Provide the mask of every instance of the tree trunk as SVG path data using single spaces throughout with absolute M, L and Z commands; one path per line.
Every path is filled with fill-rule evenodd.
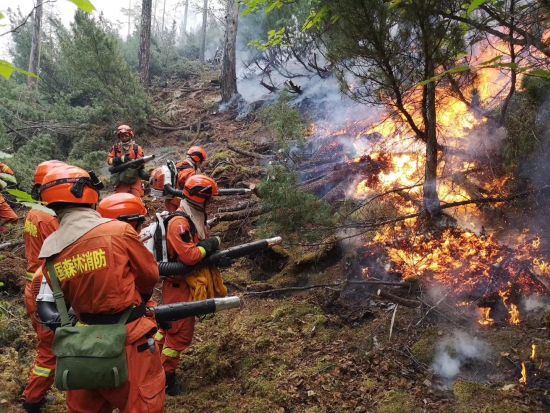
M 144 87 L 148 87 L 150 80 L 150 56 L 151 34 L 151 24 L 152 4 L 152 0 L 142 0 L 142 14 L 141 19 L 140 42 L 139 55 L 138 55 L 140 79 Z
M 189 0 L 186 0 L 185 5 L 184 11 L 184 15 L 182 31 L 184 36 L 187 34 L 187 28 L 188 14 L 189 4 Z
M 201 62 L 203 63 L 205 62 L 205 58 L 206 36 L 207 26 L 208 4 L 208 0 L 204 0 L 203 5 L 203 14 L 201 36 L 200 50 L 199 57 Z
M 34 11 L 33 22 L 33 28 L 31 50 L 29 60 L 29 64 L 28 71 L 38 75 L 38 70 L 40 63 L 40 51 L 41 37 L 42 27 L 41 29 L 43 7 L 42 0 L 38 0 L 37 6 Z M 29 87 L 34 87 L 36 83 L 36 78 L 28 76 L 27 79 L 27 83 Z
M 236 41 L 238 25 L 239 9 L 239 5 L 238 0 L 228 0 L 226 14 L 226 26 L 224 42 L 224 47 L 222 67 L 221 84 L 222 102 L 229 102 L 233 96 L 237 93 L 236 64 Z
M 131 0 L 129 0 L 128 5 L 128 13 L 127 32 L 127 39 L 128 41 L 130 37 L 131 27 L 131 6 L 132 8 Z
M 165 29 L 165 16 L 166 0 L 164 0 L 163 3 L 162 19 L 161 28 L 161 33 L 164 33 Z
M 437 191 L 437 175 L 438 153 L 436 107 L 436 86 L 435 82 L 431 82 L 424 86 L 423 101 L 423 111 L 424 125 L 426 133 L 426 154 L 425 179 L 423 189 L 423 203 L 424 211 L 428 217 L 436 217 L 440 215 L 441 209 Z M 429 57 L 426 66 L 426 79 L 433 77 L 435 72 L 435 68 Z

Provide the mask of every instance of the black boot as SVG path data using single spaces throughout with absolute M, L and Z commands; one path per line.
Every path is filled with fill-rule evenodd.
M 171 396 L 175 396 L 181 394 L 181 388 L 177 380 L 176 374 L 174 373 L 169 373 L 167 374 L 166 375 L 166 394 L 170 395 Z
M 23 402 L 22 407 L 27 413 L 41 413 L 42 406 L 44 405 L 45 401 L 45 399 L 41 400 L 41 401 L 33 403 Z

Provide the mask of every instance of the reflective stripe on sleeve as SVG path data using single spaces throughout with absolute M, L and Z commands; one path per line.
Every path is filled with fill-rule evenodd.
M 180 354 L 180 352 L 176 350 L 166 347 L 164 347 L 163 351 L 162 349 L 162 354 L 168 357 L 173 358 L 178 358 Z
M 34 273 L 30 272 L 26 272 L 26 280 L 28 281 L 32 281 L 34 276 Z
M 159 331 L 158 330 L 154 337 L 155 341 L 161 341 L 163 340 L 165 336 Z
M 205 248 L 204 248 L 201 246 L 198 247 L 198 248 L 200 251 L 203 259 L 206 255 L 206 251 Z
M 37 376 L 48 378 L 51 375 L 52 371 L 52 370 L 48 368 L 35 365 L 31 373 Z

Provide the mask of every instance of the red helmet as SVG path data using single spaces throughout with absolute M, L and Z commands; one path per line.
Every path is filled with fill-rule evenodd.
M 101 183 L 93 173 L 89 173 L 79 167 L 68 165 L 63 168 L 53 168 L 44 176 L 40 190 L 40 199 L 48 204 L 61 203 L 88 204 L 97 204 L 99 199 L 99 191 L 102 187 Z
M 132 128 L 130 126 L 126 125 L 121 125 L 117 127 L 116 134 L 121 139 L 126 137 L 130 138 L 134 138 L 134 133 Z
M 129 193 L 115 193 L 102 200 L 98 205 L 96 210 L 99 212 L 102 217 L 120 220 L 126 222 L 138 224 L 144 222 L 147 214 L 147 210 L 142 200 L 134 195 Z
M 204 148 L 203 148 L 199 146 L 193 146 L 187 151 L 187 155 L 195 162 L 199 164 L 203 163 L 207 158 L 207 154 Z
M 185 198 L 195 205 L 203 206 L 213 196 L 218 195 L 218 186 L 214 179 L 204 175 L 195 175 L 188 178 L 184 185 L 183 192 Z
M 51 160 L 40 163 L 37 167 L 35 171 L 34 180 L 35 185 L 41 185 L 45 175 L 53 169 L 62 166 L 67 166 L 67 163 L 57 160 Z

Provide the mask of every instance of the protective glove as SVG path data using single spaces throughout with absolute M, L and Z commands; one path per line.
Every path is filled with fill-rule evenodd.
M 114 166 L 118 166 L 122 164 L 123 163 L 124 163 L 121 157 L 114 157 L 112 161 L 112 162 Z
M 206 252 L 206 256 L 208 256 L 217 251 L 220 245 L 220 238 L 218 237 L 213 237 L 203 240 L 198 243 L 198 246 L 203 248 Z

